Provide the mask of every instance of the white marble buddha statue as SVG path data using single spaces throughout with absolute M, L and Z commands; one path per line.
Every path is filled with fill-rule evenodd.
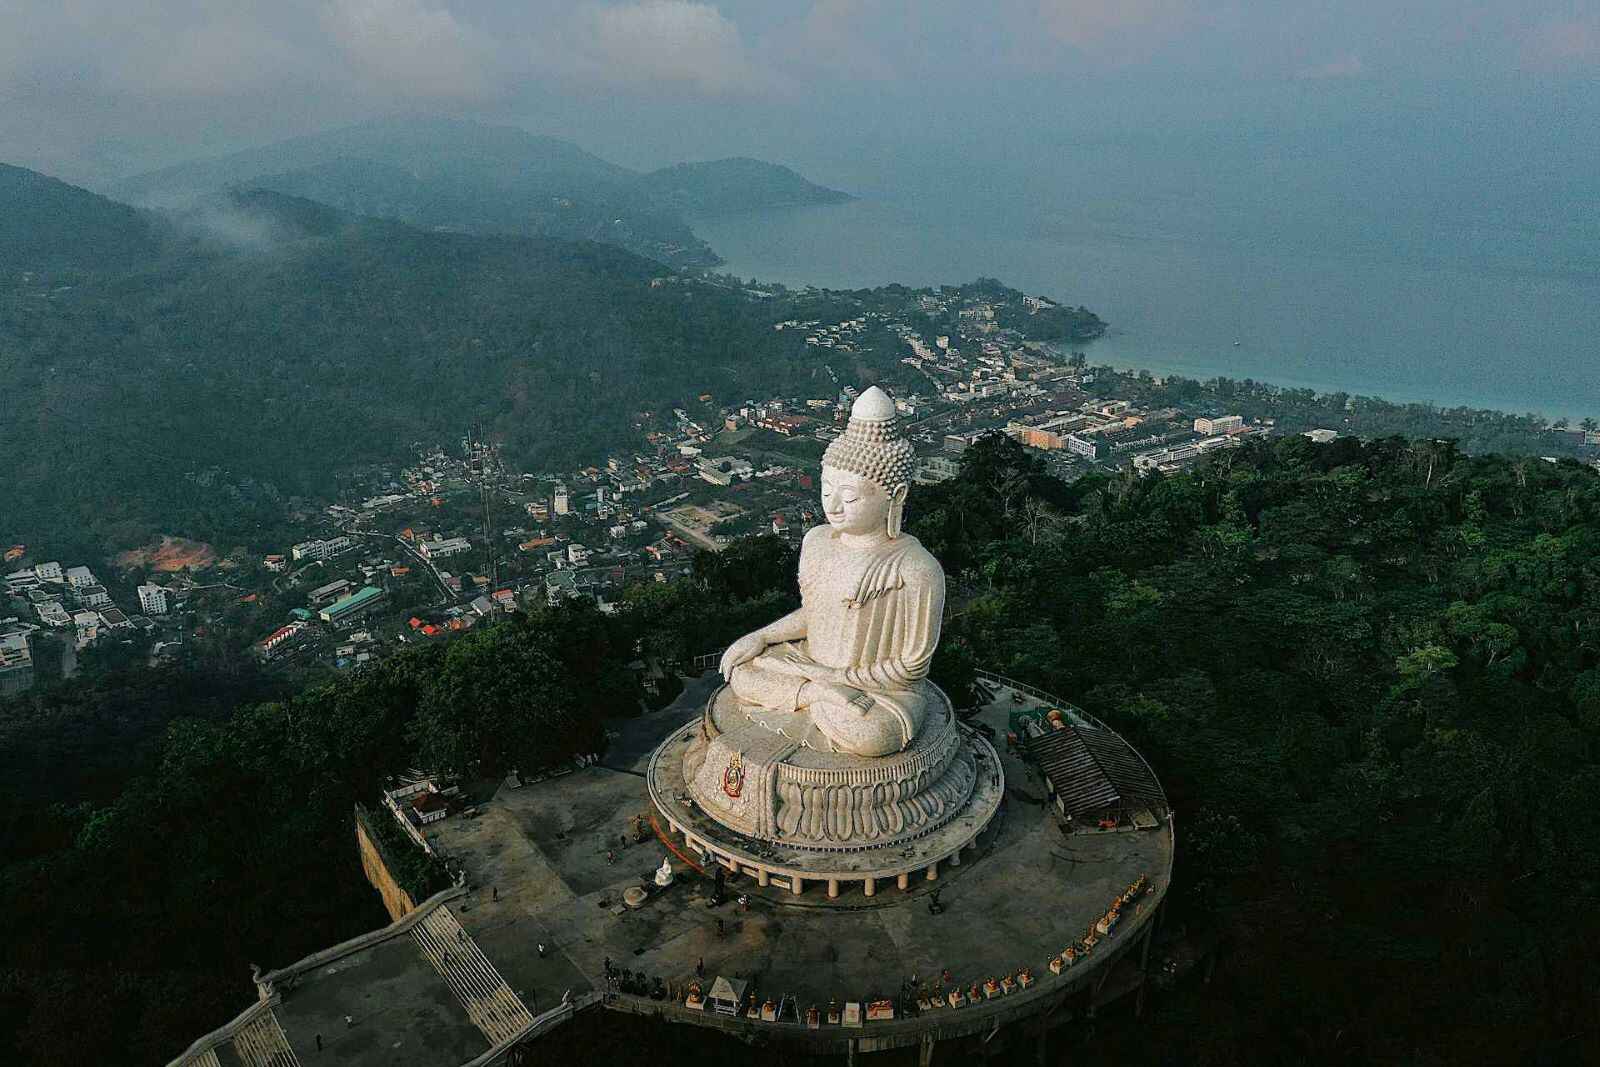
M 922 725 L 930 699 L 925 680 L 939 638 L 945 589 L 943 569 L 918 541 L 900 530 L 914 459 L 911 443 L 898 432 L 893 400 L 874 386 L 856 400 L 846 432 L 829 446 L 823 459 L 821 501 L 827 524 L 810 530 L 804 538 L 799 561 L 800 609 L 736 641 L 722 656 L 721 672 L 744 708 L 782 712 L 785 722 L 803 714 L 809 723 L 799 731 L 802 744 L 823 750 L 876 758 L 906 749 Z

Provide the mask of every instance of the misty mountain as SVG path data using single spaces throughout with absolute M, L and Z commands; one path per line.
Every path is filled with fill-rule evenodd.
M 517 463 L 566 463 L 638 439 L 632 421 L 707 391 L 730 395 L 803 384 L 815 370 L 798 335 L 771 330 L 779 306 L 704 280 L 663 274 L 661 265 L 609 245 L 547 238 L 432 232 L 394 221 L 352 216 L 274 192 L 235 192 L 178 215 L 144 260 L 127 261 L 137 214 L 60 183 L 8 175 L 7 196 L 14 215 L 47 220 L 63 202 L 79 210 L 71 225 L 54 231 L 84 248 L 123 248 L 116 264 L 61 285 L 49 273 L 0 275 L 0 453 L 28 459 L 8 465 L 3 524 L 11 537 L 83 544 L 132 543 L 172 529 L 238 545 L 262 539 L 295 493 L 331 492 L 341 469 L 407 456 L 412 442 L 451 441 L 474 418 L 485 422 Z
M 788 167 L 745 157 L 737 157 L 715 161 L 678 164 L 651 172 L 642 177 L 641 183 L 655 202 L 690 215 L 708 216 L 774 208 L 847 202 L 853 198 L 848 194 L 812 183 Z
M 0 163 L 0 268 L 22 270 L 125 269 L 156 255 L 160 245 L 159 221 L 130 207 L 30 170 Z
M 293 139 L 215 159 L 182 164 L 119 182 L 109 192 L 137 204 L 171 207 L 227 187 L 262 188 L 325 203 L 348 212 L 398 220 L 429 229 L 476 234 L 497 233 L 593 240 L 615 245 L 676 267 L 716 265 L 717 256 L 691 229 L 682 216 L 837 200 L 845 195 L 813 185 L 789 169 L 748 159 L 691 164 L 643 175 L 595 156 L 569 142 L 512 128 L 437 118 L 394 118 Z
M 179 249 L 185 252 L 263 251 L 291 242 L 314 237 L 327 237 L 356 221 L 354 216 L 323 203 L 268 190 L 232 188 L 198 198 L 181 208 L 161 215 Z
M 561 139 L 531 134 L 516 128 L 429 117 L 398 117 L 371 121 L 335 130 L 302 136 L 212 159 L 190 161 L 126 179 L 107 192 L 136 201 L 158 201 L 250 182 L 266 175 L 306 169 L 342 160 L 363 159 L 398 167 L 420 178 L 467 171 L 508 187 L 529 179 L 567 185 L 594 183 L 603 187 L 623 184 L 634 174 Z

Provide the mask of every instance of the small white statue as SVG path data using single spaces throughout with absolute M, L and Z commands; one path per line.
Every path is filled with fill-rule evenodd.
M 673 883 L 674 876 L 670 862 L 670 857 L 664 856 L 663 861 L 659 869 L 656 870 L 654 877 L 655 884 L 660 887 L 666 887 Z

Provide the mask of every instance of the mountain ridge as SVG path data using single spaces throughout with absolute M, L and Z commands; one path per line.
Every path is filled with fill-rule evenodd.
M 743 156 L 701 162 L 682 162 L 648 172 L 641 179 L 659 201 L 671 204 L 688 215 L 714 215 L 817 204 L 843 203 L 855 199 L 850 194 L 813 183 L 788 166 Z
M 511 127 L 432 117 L 402 116 L 306 135 L 217 157 L 177 164 L 112 183 L 107 192 L 141 206 L 171 209 L 226 188 L 264 188 L 324 203 L 352 213 L 395 219 L 430 229 L 478 233 L 503 233 L 595 240 L 616 245 L 674 267 L 712 267 L 722 261 L 694 232 L 684 217 L 843 201 L 850 196 L 808 181 L 789 167 L 744 157 L 677 165 L 648 172 L 633 171 L 588 152 L 572 142 Z
M 158 222 L 148 214 L 91 191 L 26 168 L 0 163 L 0 265 L 22 269 L 121 269 L 156 254 L 160 242 Z

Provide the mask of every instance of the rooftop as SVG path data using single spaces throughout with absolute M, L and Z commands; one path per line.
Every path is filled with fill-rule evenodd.
M 341 599 L 323 609 L 324 616 L 337 616 L 360 607 L 382 595 L 382 590 L 374 587 L 368 586 L 347 597 Z

